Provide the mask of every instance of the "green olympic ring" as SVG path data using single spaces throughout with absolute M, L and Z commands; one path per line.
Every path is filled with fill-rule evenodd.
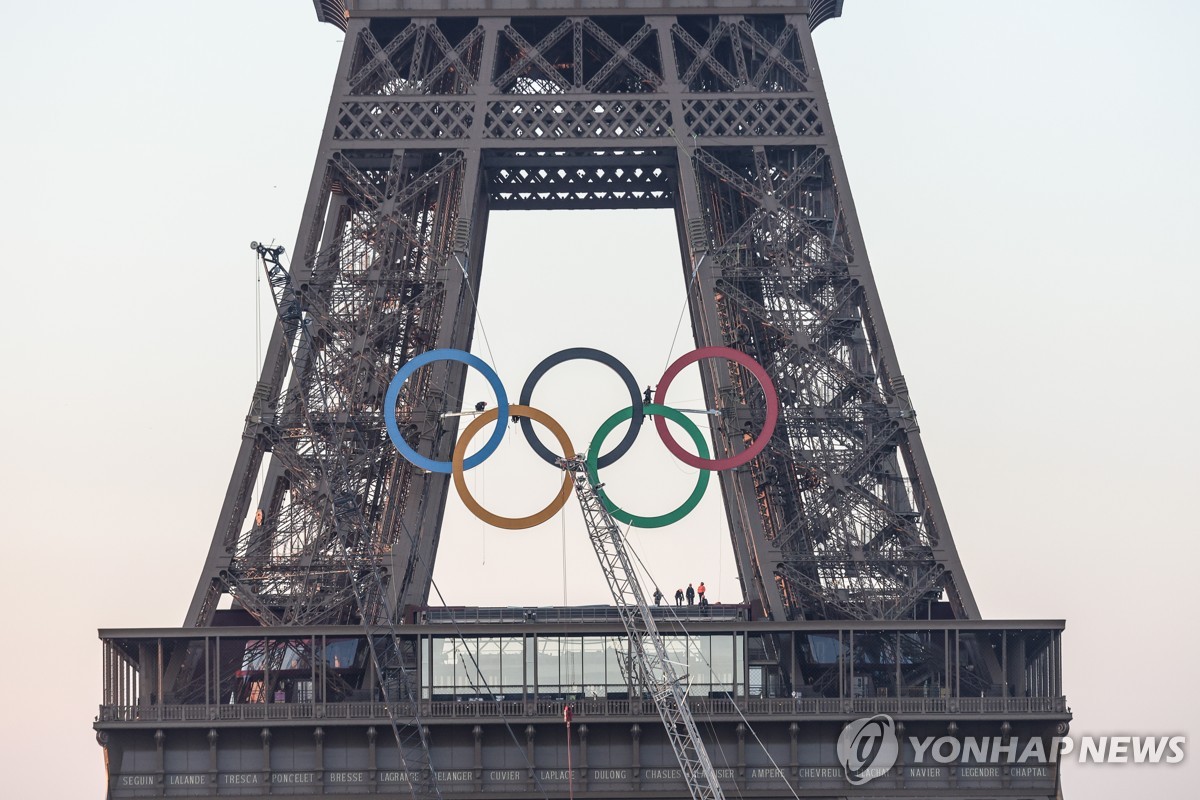
M 613 518 L 638 528 L 658 528 L 667 526 L 683 518 L 695 508 L 706 491 L 710 475 L 708 470 L 700 469 L 697 483 L 689 497 L 677 509 L 658 516 L 644 517 L 632 514 L 621 509 L 609 498 L 603 488 L 597 488 L 597 493 L 606 509 Z M 593 486 L 599 486 L 598 467 L 598 454 L 606 438 L 619 423 L 632 419 L 633 409 L 631 405 L 612 415 L 599 427 L 588 449 L 586 463 L 588 476 Z M 702 433 L 696 424 L 681 412 L 669 407 L 655 404 L 644 404 L 643 409 L 646 415 L 663 417 L 678 423 L 690 435 L 702 459 L 709 459 L 709 449 Z

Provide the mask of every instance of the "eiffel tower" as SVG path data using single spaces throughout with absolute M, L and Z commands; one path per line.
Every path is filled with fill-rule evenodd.
M 685 798 L 691 795 L 637 675 L 616 608 L 446 608 L 429 604 L 431 580 L 451 477 L 404 459 L 386 431 L 389 410 L 405 443 L 432 460 L 451 461 L 468 368 L 446 359 L 423 366 L 388 401 L 393 376 L 430 350 L 470 350 L 489 212 L 494 209 L 674 209 L 696 347 L 733 349 L 763 366 L 777 395 L 778 421 L 755 458 L 718 474 L 744 598 L 735 606 L 654 610 L 658 627 L 688 673 L 689 702 L 725 791 L 751 797 L 1060 797 L 1057 763 L 1017 760 L 1030 742 L 1049 750 L 1071 721 L 1061 686 L 1061 621 L 983 621 L 942 507 L 863 243 L 814 50 L 811 31 L 842 12 L 837 0 L 319 0 L 316 15 L 346 35 L 293 260 L 285 266 L 280 249 L 256 244 L 279 312 L 206 561 L 183 629 L 103 630 L 103 700 L 96 723 L 112 797 L 296 794 Z M 717 458 L 742 453 L 766 423 L 770 404 L 763 383 L 735 362 L 708 358 L 699 364 Z M 887 762 L 858 774 L 836 745 L 862 718 L 885 719 L 899 744 Z M 932 737 L 966 754 L 937 760 L 911 743 Z M 994 750 L 970 755 L 970 740 Z

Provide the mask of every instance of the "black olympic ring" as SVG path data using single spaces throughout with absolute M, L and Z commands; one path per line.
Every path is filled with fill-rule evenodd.
M 520 392 L 519 405 L 532 406 L 532 393 L 537 383 L 552 367 L 570 360 L 592 360 L 609 367 L 623 380 L 630 394 L 633 411 L 630 425 L 625 435 L 610 452 L 598 457 L 598 467 L 602 468 L 610 465 L 623 456 L 632 446 L 638 435 L 645 417 L 642 396 L 632 373 L 622 362 L 606 352 L 591 348 L 580 347 L 565 349 L 548 356 L 532 370 Z M 540 442 L 530 420 L 520 416 L 519 421 L 523 433 L 530 446 L 541 459 L 554 467 L 562 456 L 555 454 Z

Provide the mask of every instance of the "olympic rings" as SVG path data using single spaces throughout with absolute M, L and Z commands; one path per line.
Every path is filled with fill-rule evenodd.
M 758 380 L 766 399 L 766 416 L 763 427 L 748 448 L 738 455 L 717 459 L 693 456 L 681 447 L 672 437 L 662 416 L 655 418 L 655 427 L 661 439 L 673 455 L 684 463 L 697 468 L 716 470 L 730 469 L 745 464 L 762 452 L 771 436 L 777 423 L 779 406 L 776 391 L 765 369 L 748 355 L 730 348 L 713 346 L 698 349 L 679 358 L 669 366 L 658 383 L 654 399 L 660 405 L 665 405 L 667 391 L 671 382 L 683 368 L 697 361 L 709 358 L 723 357 L 742 365 Z
M 573 486 L 571 473 L 565 472 L 562 487 L 548 506 L 526 517 L 502 517 L 483 508 L 467 491 L 464 473 L 492 455 L 503 441 L 506 420 L 511 414 L 520 424 L 525 438 L 540 458 L 554 466 L 559 458 L 542 443 L 532 429 L 532 420 L 548 427 L 569 459 L 575 456 L 574 448 L 565 430 L 553 417 L 529 405 L 536 384 L 551 368 L 566 361 L 578 359 L 597 361 L 615 371 L 629 389 L 631 405 L 609 417 L 596 432 L 586 456 L 587 475 L 611 517 L 642 529 L 662 527 L 680 520 L 696 507 L 708 486 L 710 470 L 729 469 L 743 465 L 763 452 L 777 425 L 779 410 L 778 396 L 765 368 L 746 354 L 729 347 L 703 347 L 681 357 L 670 365 L 659 380 L 653 404 L 645 402 L 629 369 L 613 356 L 593 348 L 569 348 L 548 356 L 531 371 L 520 393 L 520 403 L 511 405 L 499 376 L 483 360 L 462 350 L 438 349 L 416 356 L 404 365 L 389 384 L 385 398 L 384 415 L 388 435 L 403 458 L 430 472 L 451 475 L 461 500 L 476 517 L 501 529 L 516 530 L 532 527 L 548 520 L 564 506 Z M 478 415 L 464 430 L 448 463 L 422 456 L 401 436 L 396 417 L 396 405 L 402 385 L 422 366 L 438 360 L 456 361 L 479 370 L 495 392 L 497 406 Z M 725 358 L 741 365 L 751 373 L 761 386 L 766 402 L 766 414 L 762 429 L 751 441 L 746 431 L 748 446 L 738 454 L 722 458 L 710 458 L 709 446 L 700 428 L 681 412 L 666 406 L 666 394 L 673 380 L 687 365 L 709 358 Z M 682 462 L 700 470 L 696 486 L 682 505 L 666 514 L 644 517 L 626 512 L 610 500 L 598 478 L 599 469 L 610 465 L 627 453 L 639 433 L 646 415 L 653 416 L 657 433 L 670 452 Z M 667 418 L 682 426 L 693 440 L 699 455 L 693 455 L 676 443 L 666 425 Z M 496 422 L 495 430 L 478 452 L 467 459 L 466 448 L 481 429 L 490 422 Z M 622 440 L 608 453 L 600 455 L 599 450 L 615 427 L 628 419 L 631 423 Z
M 464 458 L 468 444 L 484 425 L 500 418 L 499 409 L 493 408 L 476 417 L 465 429 L 454 450 L 452 461 L 453 468 L 452 475 L 456 489 L 463 503 L 478 518 L 496 527 L 509 530 L 518 530 L 533 527 L 548 520 L 564 506 L 572 491 L 572 474 L 564 471 L 563 485 L 555 498 L 545 508 L 531 515 L 515 518 L 499 516 L 483 508 L 471 495 L 466 485 L 464 473 Z M 514 404 L 508 407 L 505 413 L 520 415 L 522 420 L 533 419 L 548 427 L 562 447 L 564 455 L 568 458 L 574 457 L 574 448 L 565 430 L 548 414 L 530 406 Z
M 524 405 L 531 403 L 533 390 L 538 382 L 550 368 L 567 361 L 580 359 L 596 361 L 607 366 L 620 376 L 629 391 L 632 404 L 632 422 L 624 437 L 610 453 L 599 457 L 598 467 L 608 467 L 628 451 L 638 436 L 644 418 L 642 397 L 638 385 L 629 369 L 621 362 L 606 352 L 590 348 L 569 348 L 553 354 L 542 361 L 529 374 L 519 396 L 519 402 Z M 556 464 L 557 456 L 544 446 L 538 438 L 529 419 L 522 416 L 520 423 L 524 436 L 532 448 L 543 460 L 552 465 Z
M 664 527 L 681 519 L 695 508 L 706 491 L 710 475 L 709 470 L 701 469 L 698 475 L 697 483 L 689 497 L 678 507 L 670 512 L 652 517 L 637 516 L 625 511 L 612 502 L 603 488 L 598 488 L 597 493 L 613 518 L 638 528 L 655 528 Z M 597 452 L 607 436 L 620 422 L 630 419 L 635 408 L 627 407 L 609 417 L 596 432 L 588 452 L 586 464 L 589 478 L 593 486 L 601 486 L 599 481 Z M 695 423 L 678 410 L 660 405 L 646 404 L 643 412 L 659 419 L 668 418 L 682 426 L 689 434 L 703 458 L 709 458 L 709 449 L 702 433 Z
M 404 383 L 417 369 L 433 361 L 446 360 L 462 363 L 474 367 L 482 373 L 496 394 L 496 419 L 507 418 L 509 406 L 504 386 L 494 371 L 484 361 L 465 351 L 454 349 L 435 349 L 417 356 L 406 363 L 390 382 L 384 399 L 384 415 L 388 434 L 398 451 L 410 462 L 431 472 L 443 474 L 451 474 L 453 467 L 452 462 L 436 461 L 417 453 L 402 436 L 397 425 L 395 408 L 400 389 Z M 498 448 L 504 437 L 505 425 L 498 424 L 491 437 L 478 452 L 463 462 L 461 469 L 470 469 L 481 463 Z

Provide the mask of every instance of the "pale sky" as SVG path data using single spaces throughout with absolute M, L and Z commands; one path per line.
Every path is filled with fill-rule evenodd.
M 1196 375 L 1200 165 L 1197 158 L 1200 8 L 1186 2 L 1049 1 L 1036 4 L 847 0 L 844 16 L 820 27 L 815 39 L 876 278 L 967 577 L 988 619 L 1066 619 L 1065 685 L 1077 735 L 1198 733 L 1195 574 L 1198 560 Z M 0 776 L 6 797 L 101 798 L 104 766 L 90 726 L 100 695 L 98 628 L 181 625 L 217 518 L 257 373 L 253 239 L 293 244 L 319 138 L 342 34 L 315 21 L 311 2 L 7 3 L 1 43 L 8 190 L 0 200 L 6 311 L 0 318 L 5 445 L 0 450 L 0 509 L 10 585 L 0 677 L 9 694 L 0 735 Z M 598 346 L 625 360 L 644 384 L 690 345 L 687 323 L 671 348 L 684 296 L 670 213 L 494 214 L 479 305 L 492 354 L 477 335 L 475 353 L 492 360 L 513 395 L 534 363 L 563 345 Z M 450 604 L 601 602 L 607 597 L 581 527 L 570 514 L 527 534 L 490 530 L 451 505 L 435 579 Z M 715 481 L 706 506 L 667 531 L 636 533 L 632 542 L 664 589 L 705 579 L 719 600 L 739 599 Z M 1194 756 L 1184 766 L 1068 766 L 1067 798 L 1191 797 L 1198 782 Z M 624 404 L 617 383 L 598 365 L 555 369 L 535 395 L 584 444 L 601 419 Z M 693 477 L 645 440 L 606 478 L 636 512 L 683 499 Z M 550 498 L 552 476 L 509 490 L 504 474 L 526 475 L 524 443 L 511 439 L 472 484 L 494 510 L 527 513 Z M 699 397 L 680 385 L 670 395 L 675 406 Z

